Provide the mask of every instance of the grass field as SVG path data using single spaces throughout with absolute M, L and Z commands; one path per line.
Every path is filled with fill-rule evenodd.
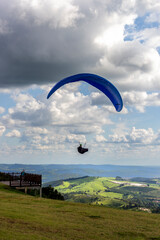
M 108 206 L 123 208 L 131 208 L 135 207 L 135 209 L 139 208 L 140 209 L 147 208 L 151 210 L 156 209 L 160 206 L 160 185 L 157 183 L 158 179 L 153 181 L 153 179 L 143 179 L 146 181 L 142 183 L 142 177 L 141 182 L 137 182 L 129 180 L 116 180 L 116 178 L 98 177 L 86 177 L 81 178 L 77 179 L 65 180 L 58 183 L 57 182 L 53 182 L 52 186 L 56 188 L 60 192 L 64 195 L 65 199 L 69 201 L 79 202 L 103 205 Z M 151 185 L 150 182 L 154 182 Z
M 119 240 L 123 239 L 132 240 L 156 240 L 160 239 L 160 214 L 151 214 L 143 212 L 136 212 L 125 210 L 114 209 L 101 206 L 96 206 L 85 204 L 67 202 L 34 197 L 13 191 L 10 190 L 9 187 L 0 184 L 0 239 L 3 240 L 75 240 Z

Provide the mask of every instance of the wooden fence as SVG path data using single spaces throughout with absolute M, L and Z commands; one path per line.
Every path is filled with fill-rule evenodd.
M 0 172 L 0 180 L 3 181 L 9 181 L 9 185 L 12 187 L 26 187 L 33 186 L 31 187 L 37 186 L 41 187 L 42 183 L 42 175 L 27 173 L 23 172 L 19 173 L 4 173 Z

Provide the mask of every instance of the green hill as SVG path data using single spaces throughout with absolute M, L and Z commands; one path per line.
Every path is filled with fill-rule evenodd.
M 105 240 L 119 240 L 123 239 L 132 240 L 132 239 L 139 240 L 153 240 L 160 239 L 160 214 L 151 214 L 143 212 L 137 212 L 126 210 L 114 209 L 101 206 L 95 206 L 87 204 L 73 203 L 65 201 L 60 201 L 34 197 L 17 192 L 4 185 L 0 184 L 0 239 L 3 240 L 75 240 L 98 240 L 96 239 Z
M 128 180 L 125 180 L 119 177 L 115 178 L 99 177 L 90 177 L 86 176 L 86 177 L 50 182 L 53 187 L 63 194 L 66 200 L 74 202 L 91 203 L 91 204 L 102 205 L 113 207 L 126 208 L 139 209 L 143 209 L 151 211 L 160 211 L 160 188 L 159 179 L 136 178 Z

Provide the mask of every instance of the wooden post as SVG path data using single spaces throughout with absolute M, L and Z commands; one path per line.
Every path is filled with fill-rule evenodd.
M 38 176 L 40 177 L 40 196 L 42 199 L 42 175 Z
M 40 197 L 42 197 L 42 187 L 40 187 Z
M 11 186 L 12 176 L 10 174 L 10 188 Z
M 27 187 L 25 187 L 25 194 L 27 194 Z
M 22 173 L 20 176 L 20 188 L 22 185 Z

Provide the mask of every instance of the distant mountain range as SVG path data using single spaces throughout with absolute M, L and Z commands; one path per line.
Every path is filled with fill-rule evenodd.
M 110 165 L 100 165 L 78 164 L 66 165 L 60 164 L 38 165 L 16 164 L 0 164 L 0 171 L 3 172 L 20 172 L 24 169 L 27 172 L 31 173 L 42 174 L 43 182 L 43 183 L 63 179 L 74 178 L 86 176 L 103 177 L 114 177 L 119 176 L 123 178 L 143 177 L 144 178 L 159 178 L 160 176 L 160 166 L 153 166 L 155 167 L 147 166 L 132 166 Z

